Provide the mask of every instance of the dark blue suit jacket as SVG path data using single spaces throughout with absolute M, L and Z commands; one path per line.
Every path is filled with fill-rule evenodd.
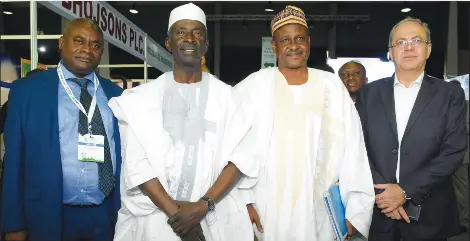
M 9 100 L 8 116 L 5 127 L 4 139 L 6 151 L 5 156 L 5 166 L 3 182 L 2 210 L 3 232 L 12 232 L 27 229 L 30 241 L 60 241 L 62 233 L 63 179 L 59 138 L 58 115 L 58 91 L 59 79 L 55 68 L 30 76 L 15 81 L 10 91 Z M 121 164 L 120 143 L 120 135 L 117 121 L 114 117 L 114 134 L 116 157 L 116 187 L 111 197 L 115 209 L 114 224 L 117 218 L 117 212 L 120 207 L 119 178 Z M 122 93 L 122 89 L 110 81 L 98 76 L 102 88 L 108 99 L 118 96 Z
M 398 228 L 403 236 L 411 237 L 415 240 L 428 240 L 443 239 L 456 235 L 459 230 L 459 222 L 452 178 L 453 174 L 461 164 L 467 148 L 468 138 L 465 122 L 466 114 L 466 107 L 464 91 L 461 87 L 429 76 L 425 74 L 401 141 L 400 151 L 398 151 L 399 145 L 395 108 L 394 85 L 394 76 L 374 81 L 366 85 L 360 90 L 356 105 L 362 123 L 365 142 L 374 184 L 397 183 L 396 174 L 398 155 L 400 155 L 400 176 L 399 185 L 411 199 L 411 203 L 422 206 L 418 221 L 408 224 L 402 221 L 396 221 L 386 217 L 375 205 L 369 237 L 374 233 L 386 232 L 393 228 Z

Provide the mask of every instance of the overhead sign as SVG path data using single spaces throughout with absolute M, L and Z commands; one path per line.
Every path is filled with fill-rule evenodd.
M 172 55 L 156 42 L 147 36 L 146 51 L 146 57 L 147 61 L 149 64 L 163 72 L 171 71 L 173 68 L 173 60 Z
M 275 67 L 276 65 L 276 56 L 272 49 L 271 43 L 272 39 L 271 37 L 262 37 L 262 50 L 261 67 L 262 69 L 270 67 Z
M 97 23 L 104 33 L 104 39 L 116 46 L 130 53 L 140 59 L 145 60 L 145 41 L 146 33 L 136 26 L 106 2 L 98 1 L 40 1 L 38 2 L 67 19 L 84 18 L 90 19 Z

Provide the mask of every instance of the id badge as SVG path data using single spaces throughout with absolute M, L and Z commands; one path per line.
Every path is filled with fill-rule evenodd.
M 87 134 L 83 135 L 83 136 L 79 134 L 78 149 L 78 160 L 85 162 L 91 162 L 104 163 L 104 136 L 100 135 L 91 135 Z

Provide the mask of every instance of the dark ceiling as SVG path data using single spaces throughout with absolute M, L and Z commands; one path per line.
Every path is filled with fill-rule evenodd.
M 338 57 L 385 57 L 387 52 L 387 44 L 389 32 L 395 23 L 407 16 L 418 17 L 429 24 L 432 32 L 433 48 L 432 60 L 441 69 L 444 62 L 448 23 L 449 2 L 385 2 L 337 2 L 337 15 L 368 15 L 371 19 L 365 23 L 351 22 L 337 23 L 336 53 Z M 260 68 L 261 37 L 270 36 L 269 21 L 248 21 L 221 21 L 221 78 L 230 82 L 235 81 Z M 167 29 L 169 12 L 175 7 L 186 2 L 130 2 L 121 1 L 109 3 L 127 18 L 153 38 L 157 42 L 163 45 Z M 254 2 L 220 2 L 222 14 L 264 15 L 269 13 L 263 10 L 269 5 L 277 12 L 287 5 L 295 5 L 303 9 L 307 15 L 328 15 L 331 2 Z M 10 3 L 1 3 L 4 10 L 12 11 L 14 15 L 2 15 L 3 35 L 29 34 L 29 3 Z M 312 40 L 310 65 L 324 63 L 328 44 L 328 33 L 331 23 L 313 20 L 310 24 L 310 33 Z M 39 2 L 37 28 L 47 34 L 61 34 L 61 17 L 44 7 Z M 459 2 L 459 26 L 459 49 L 468 49 L 469 16 L 470 2 Z M 29 40 L 4 40 L 2 44 L 2 55 L 6 55 L 16 58 L 29 58 Z M 46 64 L 56 64 L 59 60 L 57 49 L 57 40 L 39 40 L 39 45 L 45 45 L 48 49 L 48 53 L 40 53 L 39 62 Z M 110 45 L 110 63 L 116 64 L 143 63 L 140 60 Z M 139 69 L 112 69 L 112 74 L 118 74 L 133 78 L 143 78 L 143 71 Z M 195 3 L 203 9 L 207 15 L 215 14 L 215 2 L 199 1 Z M 214 40 L 212 34 L 214 26 L 213 21 L 208 21 L 208 28 L 211 44 Z M 149 72 L 149 78 L 155 78 L 161 73 L 153 68 Z M 213 67 L 213 49 L 208 52 L 209 67 Z M 129 8 L 135 3 L 139 14 L 130 14 Z M 399 12 L 405 5 L 413 10 L 408 13 Z

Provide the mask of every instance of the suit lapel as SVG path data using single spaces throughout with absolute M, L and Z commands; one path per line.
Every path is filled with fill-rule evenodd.
M 30 107 L 34 122 L 32 124 L 33 128 L 31 136 L 37 136 L 41 139 L 38 139 L 39 143 L 37 148 L 44 149 L 46 154 L 42 158 L 43 162 L 41 163 L 47 171 L 43 176 L 45 177 L 45 183 L 51 187 L 57 188 L 61 187 L 57 194 L 54 198 L 62 198 L 62 175 L 57 175 L 57 173 L 62 173 L 62 167 L 60 147 L 58 97 L 59 79 L 55 68 L 37 74 L 37 77 L 31 80 L 32 86 L 31 100 Z
M 113 94 L 111 87 L 110 85 L 109 87 L 109 83 L 99 76 L 97 75 L 100 82 L 100 85 L 103 90 L 103 91 L 106 96 L 109 102 L 110 98 L 114 97 Z
M 393 87 L 394 83 L 394 74 L 392 77 L 388 78 L 382 86 L 380 90 L 382 103 L 388 119 L 390 127 L 396 139 L 397 141 L 398 139 L 397 130 L 396 115 L 395 110 L 394 91 Z
M 414 105 L 408 121 L 407 124 L 403 137 L 404 138 L 408 133 L 417 119 L 428 104 L 433 97 L 434 97 L 435 93 L 437 90 L 435 85 L 434 84 L 434 80 L 425 74 L 422 83 L 422 85 L 418 93 L 418 95 Z
M 39 92 L 39 96 L 38 103 L 42 103 L 40 105 L 42 109 L 41 112 L 45 113 L 49 113 L 51 119 L 48 121 L 51 125 L 51 130 L 55 135 L 45 135 L 47 136 L 51 136 L 51 140 L 59 140 L 59 124 L 58 101 L 58 97 L 59 79 L 57 73 L 56 68 L 48 70 L 47 71 L 44 78 L 36 82 L 40 85 L 41 92 Z M 59 141 L 57 142 L 59 149 L 60 147 Z

